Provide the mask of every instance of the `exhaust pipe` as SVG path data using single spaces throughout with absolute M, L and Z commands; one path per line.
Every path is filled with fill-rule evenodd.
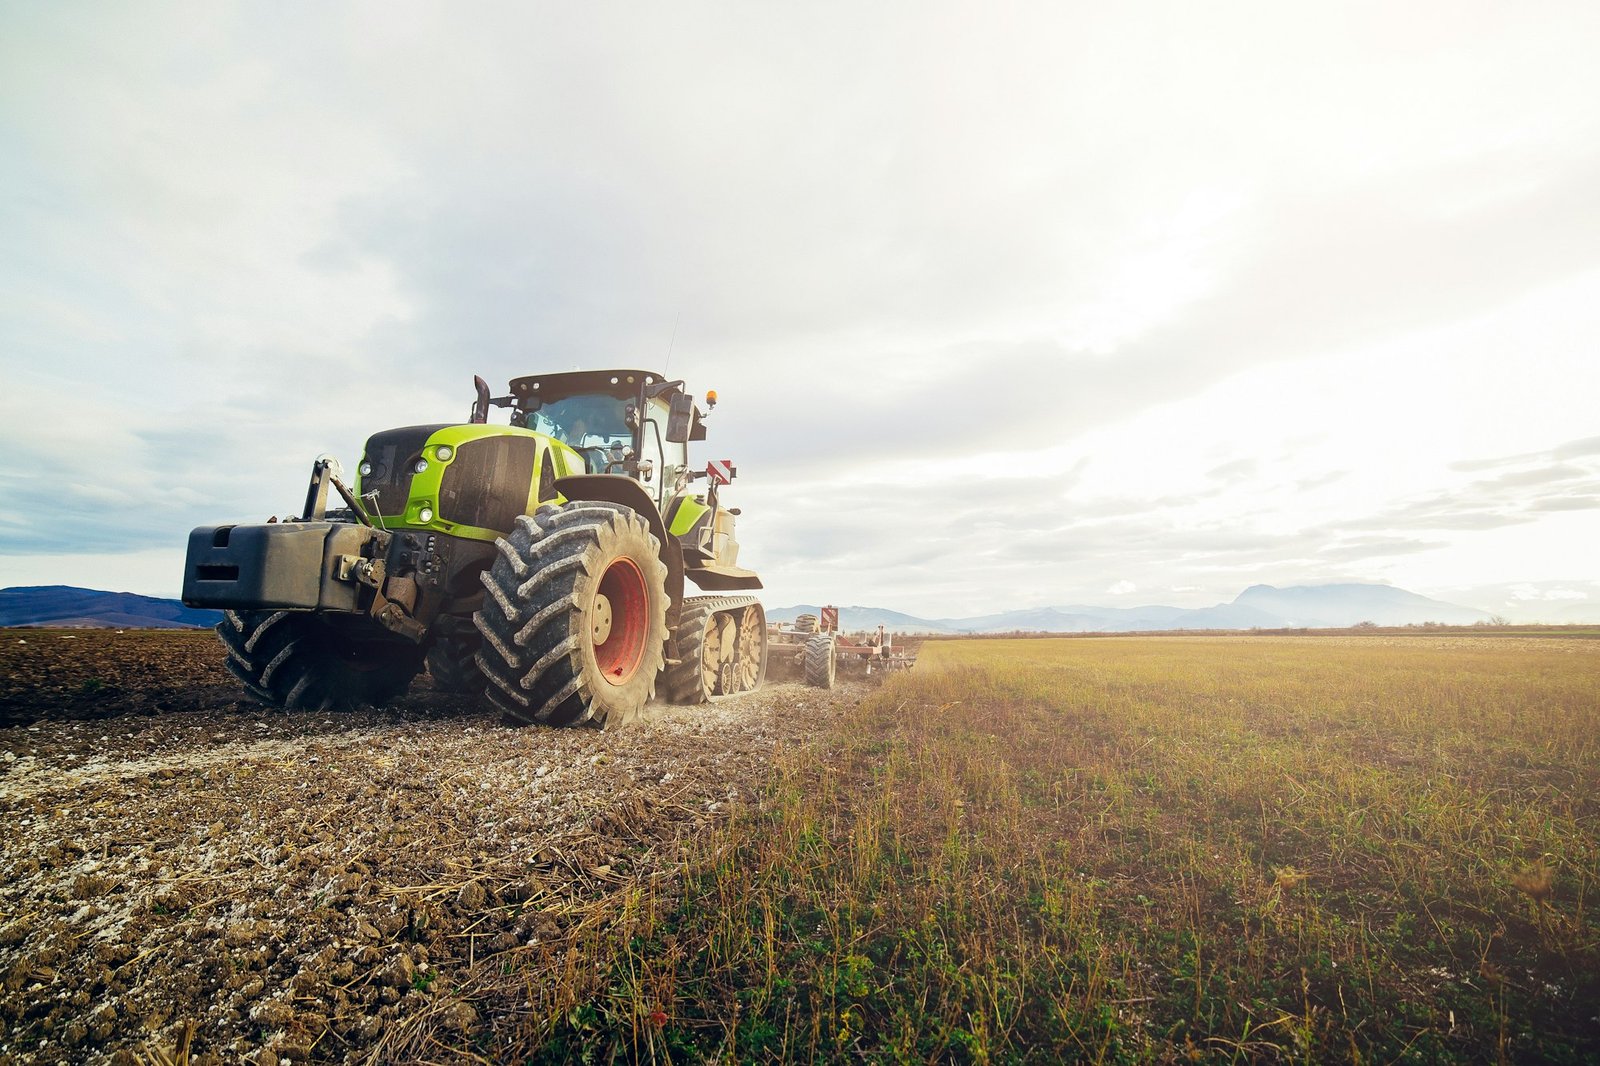
M 470 424 L 486 424 L 490 402 L 490 390 L 483 377 L 474 375 L 474 381 L 476 396 L 469 420 Z

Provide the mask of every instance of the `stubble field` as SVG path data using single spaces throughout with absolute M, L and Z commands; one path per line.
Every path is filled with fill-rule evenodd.
M 1600 640 L 1434 635 L 1415 637 L 1187 637 L 929 642 L 912 673 L 826 695 L 788 685 L 704 710 L 666 709 L 644 724 L 606 733 L 506 731 L 484 712 L 420 692 L 398 708 L 345 717 L 272 715 L 230 702 L 225 688 L 156 716 L 73 722 L 101 690 L 162 686 L 168 702 L 223 677 L 113 669 L 129 648 L 92 654 L 98 685 L 58 668 L 44 691 L 55 719 L 0 731 L 6 886 L 0 898 L 1 1057 L 22 1061 L 493 1061 L 640 1060 L 1588 1062 L 1600 1051 Z M 0 657 L 0 702 L 14 715 L 27 686 L 13 650 Z

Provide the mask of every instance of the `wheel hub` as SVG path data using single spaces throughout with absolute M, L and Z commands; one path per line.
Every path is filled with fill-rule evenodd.
M 604 572 L 595 592 L 589 613 L 589 622 L 595 662 L 606 681 L 619 686 L 627 684 L 636 674 L 643 658 L 650 620 L 651 603 L 642 571 L 632 559 L 622 556 L 613 560 Z
M 609 637 L 612 627 L 612 610 L 609 598 L 602 594 L 596 594 L 594 607 L 591 613 L 592 637 L 594 645 L 603 645 Z

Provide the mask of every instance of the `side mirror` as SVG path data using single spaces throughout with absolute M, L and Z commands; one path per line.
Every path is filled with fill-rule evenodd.
M 687 394 L 679 392 L 673 397 L 665 436 L 666 441 L 673 443 L 684 443 L 689 442 L 694 420 L 694 407 L 693 398 Z

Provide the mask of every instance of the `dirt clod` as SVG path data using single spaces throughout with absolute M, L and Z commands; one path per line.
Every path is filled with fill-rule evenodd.
M 386 986 L 399 989 L 409 987 L 415 973 L 414 965 L 408 955 L 401 954 L 393 957 L 374 973 L 374 979 Z
M 477 1021 L 477 1013 L 470 1005 L 464 1002 L 457 1002 L 447 1005 L 440 1014 L 441 1023 L 446 1029 L 459 1033 L 467 1033 Z
M 476 910 L 482 907 L 487 900 L 487 892 L 479 881 L 470 881 L 462 886 L 456 897 L 457 903 L 466 910 Z

